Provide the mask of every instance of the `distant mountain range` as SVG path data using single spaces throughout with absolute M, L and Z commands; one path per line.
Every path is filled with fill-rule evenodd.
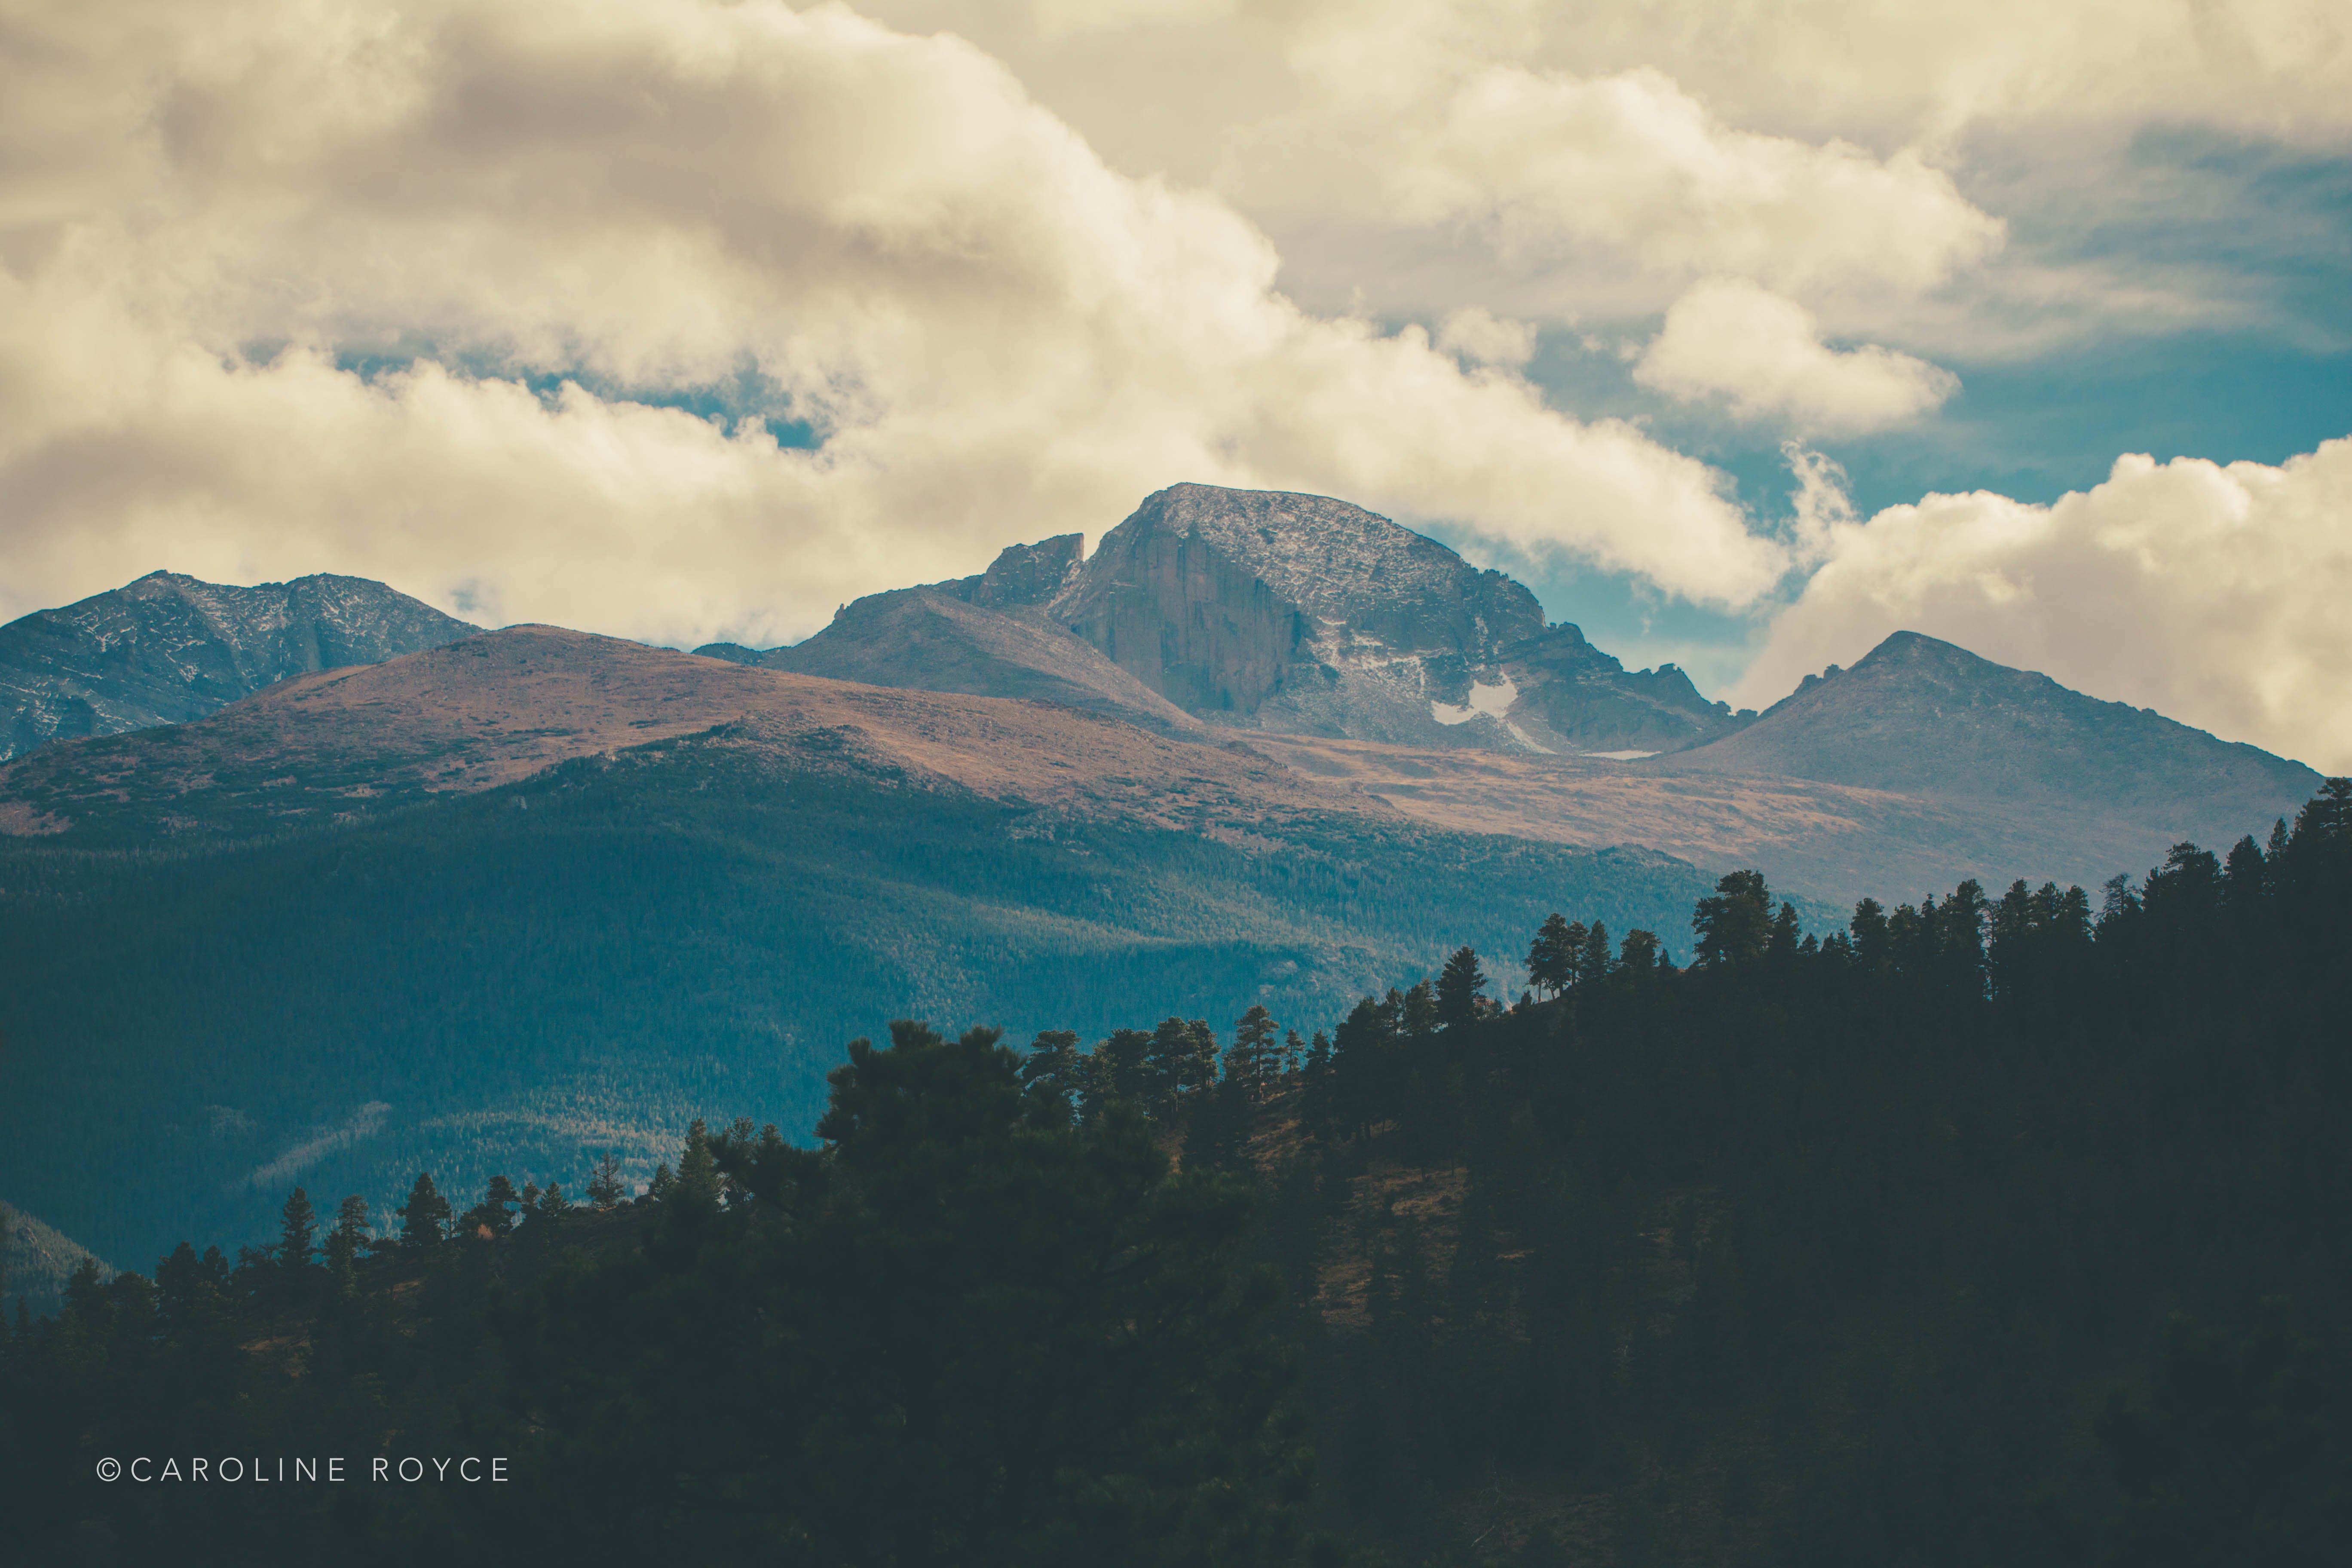
M 248 587 L 211 584 L 162 570 L 131 584 L 60 608 L 39 611 L 0 627 L 0 762 L 50 742 L 197 719 L 291 675 L 380 660 L 457 640 L 480 629 L 372 580 L 321 574 Z
M 803 1129 L 843 1041 L 902 1015 L 1091 1032 L 1265 1004 L 1307 1030 L 1467 941 L 1505 977 L 1546 912 L 1652 928 L 1685 957 L 1690 905 L 1723 869 L 1757 866 L 1818 930 L 1860 894 L 1909 900 L 1969 878 L 2084 883 L 2145 868 L 2184 837 L 2218 848 L 2294 810 L 2320 784 L 2312 770 L 1906 632 L 1754 716 L 1706 702 L 1675 668 L 1633 673 L 1539 613 L 1523 587 L 1362 510 L 1316 498 L 1182 486 L 1153 496 L 1087 556 L 1075 535 L 1010 549 L 979 576 L 863 598 L 796 647 L 683 652 L 541 626 L 480 633 L 378 584 L 327 577 L 236 590 L 162 574 L 4 629 L 24 752 L 0 765 L 0 1190 L 111 1257 L 138 1260 L 184 1233 L 243 1229 L 292 1182 L 389 1200 L 421 1164 L 467 1189 L 494 1170 L 572 1180 L 608 1147 L 645 1171 L 690 1117 L 722 1103 Z M 105 1143 L 123 1180 L 101 1193 L 79 1178 L 84 1151 Z
M 472 780 L 506 783 L 563 758 L 681 733 L 777 700 L 774 686 L 748 696 L 727 666 L 908 690 L 1044 702 L 1135 725 L 1164 741 L 1249 746 L 1351 811 L 1373 805 L 1439 828 L 1569 844 L 1646 846 L 1712 868 L 1753 864 L 1792 891 L 1834 901 L 2016 876 L 2089 883 L 2151 863 L 2181 838 L 2221 844 L 2294 809 L 2319 782 L 2309 768 L 1904 632 L 1847 670 L 1829 669 L 1760 716 L 1705 700 L 1678 668 L 1629 671 L 1568 624 L 1549 624 L 1525 587 L 1381 516 L 1330 498 L 1183 484 L 1153 494 L 1087 553 L 1075 533 L 1009 548 L 982 574 L 862 597 L 806 642 L 767 650 L 713 644 L 669 671 L 667 704 L 610 725 L 565 700 L 563 723 L 506 724 L 443 703 L 432 683 L 407 688 L 400 724 L 336 728 L 357 751 L 331 768 L 282 756 L 276 716 L 342 701 L 332 683 L 285 688 L 287 678 L 358 667 L 468 637 L 478 630 L 378 584 L 332 576 L 237 589 L 165 574 L 0 628 L 0 700 L 13 700 L 10 754 L 51 739 L 184 721 L 268 688 L 271 698 L 205 743 L 244 746 L 241 764 L 207 774 L 203 810 L 169 805 L 188 773 L 150 772 L 168 752 L 100 744 L 26 764 L 0 778 L 0 826 L 140 835 L 152 822 L 302 821 L 329 795 L 342 816 Z M 507 642 L 479 655 L 522 687 L 500 701 L 537 707 L 547 691 Z M 424 735 L 440 737 L 429 763 L 415 749 Z
M 1914 633 L 1897 633 L 1847 672 L 1832 668 L 1761 716 L 1706 701 L 1675 667 L 1630 672 L 1567 624 L 1549 625 L 1526 588 L 1383 518 L 1329 498 L 1180 485 L 1152 495 L 1087 556 L 1076 534 L 1010 548 L 982 575 L 867 596 L 805 643 L 761 652 L 727 644 L 698 651 L 745 662 L 879 685 L 1048 699 L 1197 738 L 1230 731 L 1307 773 L 1358 786 L 1435 826 L 1565 842 L 1645 844 L 1708 866 L 1754 864 L 1788 887 L 1832 900 L 2016 877 L 2091 882 L 2148 864 L 2182 838 L 2221 844 L 2295 808 L 2319 783 L 2312 769 L 2121 704 L 2100 701 Z

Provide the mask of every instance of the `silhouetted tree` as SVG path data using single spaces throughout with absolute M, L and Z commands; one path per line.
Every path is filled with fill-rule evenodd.
M 1573 984 L 1586 933 L 1582 921 L 1571 923 L 1556 911 L 1546 918 L 1532 940 L 1526 961 L 1531 984 L 1538 992 L 1556 996 Z
M 1771 937 L 1772 913 L 1770 897 L 1762 874 L 1752 869 L 1731 872 L 1717 880 L 1716 895 L 1699 900 L 1694 911 L 1695 963 L 1702 968 L 1739 963 L 1761 958 Z
M 1448 958 L 1440 973 L 1436 988 L 1436 1010 L 1440 1022 L 1449 1026 L 1471 1025 L 1480 1016 L 1486 980 L 1475 950 L 1466 945 L 1456 949 Z
M 296 1186 L 281 1208 L 281 1240 L 275 1251 L 280 1266 L 289 1277 L 301 1275 L 309 1270 L 315 1249 L 316 1215 L 303 1188 Z
M 358 1288 L 356 1267 L 361 1249 L 369 1238 L 369 1206 L 363 1195 L 351 1194 L 341 1200 L 335 1224 L 328 1235 L 323 1249 L 329 1271 L 337 1293 L 342 1296 L 355 1295 Z
M 395 1212 L 403 1218 L 402 1244 L 414 1249 L 436 1246 L 446 1238 L 452 1210 L 448 1201 L 437 1191 L 428 1173 L 418 1173 L 406 1201 Z
M 607 1151 L 587 1182 L 584 1191 L 588 1202 L 598 1210 L 609 1210 L 615 1206 L 625 1194 L 620 1165 L 614 1154 Z

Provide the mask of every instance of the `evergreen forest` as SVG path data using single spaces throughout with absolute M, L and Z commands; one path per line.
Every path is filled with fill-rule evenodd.
M 0 1100 L 14 1112 L 0 1148 L 0 1197 L 111 1260 L 148 1258 L 186 1236 L 253 1242 L 296 1181 L 393 1206 L 418 1168 L 470 1192 L 497 1173 L 560 1181 L 612 1151 L 640 1184 L 714 1106 L 807 1135 L 844 1042 L 904 1016 L 987 1018 L 1019 1041 L 1049 1027 L 1104 1034 L 1142 1011 L 1214 1016 L 1260 1000 L 1286 1016 L 1327 1016 L 1369 985 L 1432 965 L 1448 941 L 1504 949 L 1559 902 L 1657 930 L 1677 923 L 1709 880 L 1688 863 L 1639 848 L 1584 849 L 1342 816 L 1263 827 L 1256 840 L 1045 811 L 856 767 L 782 773 L 706 736 L 562 765 L 508 787 L 387 809 L 380 817 L 256 837 L 144 821 L 145 839 L 90 845 L 76 835 L 0 841 Z M 86 1179 L 99 1148 L 112 1176 Z
M 177 1246 L 148 1273 L 78 1269 L 52 1317 L 17 1316 L 0 1342 L 0 1548 L 12 1563 L 598 1563 L 704 1557 L 878 1568 L 1002 1564 L 2302 1564 L 2339 1560 L 2352 1513 L 2352 780 L 2334 779 L 2294 819 L 2218 854 L 2193 845 L 2101 889 L 1965 885 L 1912 906 L 1864 901 L 1824 935 L 1751 871 L 1722 877 L 1679 931 L 1613 930 L 1591 910 L 1560 910 L 1492 954 L 1460 945 L 1435 975 L 1300 1020 L 1261 1003 L 1102 1034 L 898 1023 L 834 1068 L 813 1147 L 712 1106 L 639 1190 L 609 1156 L 548 1185 L 413 1172 L 396 1205 L 292 1189 L 270 1247 Z M 340 1455 L 346 1480 L 225 1480 L 222 1469 Z M 140 1458 L 181 1478 L 98 1479 L 100 1460 Z M 503 1479 L 443 1478 L 431 1467 L 497 1458 Z

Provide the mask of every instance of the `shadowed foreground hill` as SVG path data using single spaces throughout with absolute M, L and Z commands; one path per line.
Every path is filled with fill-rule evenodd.
M 1189 743 L 1048 704 L 862 687 L 529 627 L 368 669 L 295 680 L 198 724 L 54 748 L 0 771 L 0 802 L 35 828 L 0 846 L 0 952 L 5 962 L 0 1189 L 110 1256 L 139 1256 L 186 1232 L 249 1236 L 289 1181 L 391 1198 L 422 1165 L 461 1182 L 569 1169 L 610 1148 L 641 1178 L 696 1109 L 719 1098 L 794 1130 L 809 1125 L 835 1043 L 898 1016 L 976 1005 L 1016 1029 L 1061 1023 L 1094 1033 L 1178 1014 L 1215 1018 L 1257 999 L 1312 1021 L 1379 976 L 1432 964 L 1459 941 L 1501 944 L 1559 903 L 1593 909 L 1615 925 L 1670 929 L 1706 879 L 1668 857 L 1437 832 L 1245 752 Z M 77 1176 L 100 1145 L 119 1165 L 103 1185 Z
M 280 1245 L 237 1259 L 180 1247 L 148 1277 L 80 1272 L 58 1317 L 0 1342 L 0 1508 L 26 1562 L 122 1561 L 338 1563 L 644 1563 L 687 1539 L 730 1559 L 922 1568 L 1192 1568 L 1874 1567 L 2180 1568 L 2333 1565 L 2352 1526 L 2352 1066 L 2341 1047 L 2352 924 L 2352 780 L 2334 779 L 2267 847 L 2243 837 L 2221 856 L 2188 846 L 2097 913 L 2081 889 L 1961 886 L 1914 906 L 1865 904 L 1816 942 L 1752 870 L 1728 874 L 1690 912 L 1698 961 L 1676 971 L 1642 931 L 1613 944 L 1559 917 L 1529 953 L 1546 996 L 1498 1007 L 1467 948 L 1432 983 L 1368 994 L 1309 1046 L 1254 1009 L 1225 1049 L 1181 1018 L 1081 1051 L 1073 1033 L 1041 1033 L 1024 1058 L 982 1026 L 952 1039 L 912 1021 L 849 1046 L 812 1149 L 752 1123 L 694 1124 L 642 1200 L 561 1171 L 597 1208 L 496 1179 L 457 1220 L 420 1180 L 398 1239 L 365 1247 L 365 1215 L 348 1205 L 322 1243 L 303 1194 L 288 1198 Z M 505 1486 L 100 1484 L 95 1456 L 187 1454 L 504 1455 Z

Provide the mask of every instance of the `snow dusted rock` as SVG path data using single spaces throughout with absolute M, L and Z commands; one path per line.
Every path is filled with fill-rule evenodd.
M 200 718 L 292 674 L 380 661 L 467 637 L 480 629 L 370 579 L 322 574 L 248 587 L 211 584 L 161 570 L 131 584 L 60 608 L 39 611 L 0 628 L 0 762 L 53 740 L 107 734 Z

